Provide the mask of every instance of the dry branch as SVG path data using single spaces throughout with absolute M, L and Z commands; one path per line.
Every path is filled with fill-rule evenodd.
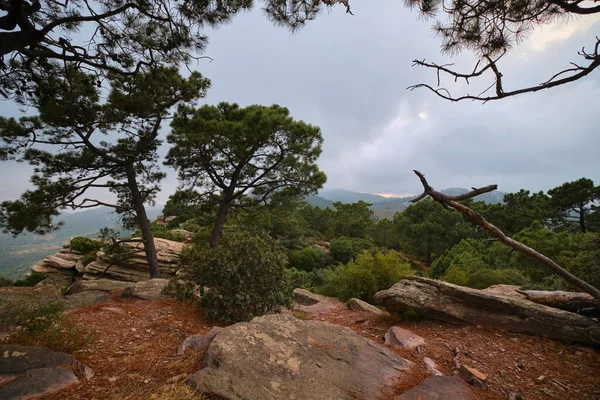
M 414 169 L 415 174 L 419 177 L 424 188 L 424 192 L 411 202 L 416 202 L 422 199 L 428 195 L 447 209 L 451 210 L 455 210 L 471 218 L 476 223 L 500 241 L 515 250 L 517 250 L 549 268 L 556 274 L 572 285 L 591 295 L 595 298 L 600 299 L 600 290 L 580 279 L 563 268 L 548 257 L 525 245 L 507 236 L 498 228 L 489 222 L 479 214 L 473 210 L 457 201 L 472 198 L 480 194 L 489 192 L 496 189 L 498 185 L 492 185 L 479 189 L 475 189 L 465 194 L 458 196 L 448 196 L 433 189 L 428 183 L 423 174 Z

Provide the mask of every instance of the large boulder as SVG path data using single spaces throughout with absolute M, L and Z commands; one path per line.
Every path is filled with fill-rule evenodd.
M 163 290 L 168 283 L 169 283 L 169 279 L 159 278 L 155 278 L 147 281 L 138 282 L 125 289 L 121 294 L 122 297 L 134 297 L 146 300 L 155 300 L 167 298 L 169 297 L 167 295 L 163 294 Z
M 120 263 L 111 265 L 104 252 L 97 253 L 97 260 L 89 264 L 85 268 L 84 279 L 94 279 L 101 275 L 108 278 L 123 281 L 137 282 L 144 281 L 149 279 L 149 270 L 144 251 L 143 243 L 139 242 L 127 242 L 130 251 L 137 250 L 136 254 Z M 174 276 L 178 269 L 178 263 L 184 243 L 158 238 L 154 239 L 160 269 L 162 273 Z
M 386 307 L 390 312 L 403 312 L 411 308 L 425 317 L 451 322 L 466 323 L 504 329 L 514 332 L 545 335 L 555 339 L 595 344 L 600 343 L 600 325 L 598 321 L 569 312 L 545 306 L 515 297 L 487 293 L 480 290 L 463 287 L 440 281 L 417 277 L 405 277 L 389 289 L 378 292 L 375 296 L 375 302 Z
M 337 307 L 340 303 L 338 299 L 337 299 L 316 294 L 304 289 L 297 288 L 293 290 L 293 310 L 297 311 L 313 313 L 326 313 Z
M 0 344 L 0 376 L 9 377 L 0 383 L 0 399 L 7 400 L 20 400 L 31 399 L 56 392 L 79 382 L 72 369 L 76 368 L 80 370 L 83 376 L 89 379 L 93 375 L 93 371 L 86 366 L 73 359 L 71 355 L 65 353 L 53 351 L 41 346 L 24 346 L 8 344 Z
M 394 400 L 475 400 L 475 396 L 470 389 L 460 378 L 453 376 L 433 376 L 426 379 L 417 386 L 399 396 Z
M 399 381 L 404 378 L 412 363 L 398 356 L 382 346 L 367 339 L 344 327 L 323 322 L 301 320 L 289 315 L 270 315 L 256 318 L 248 323 L 239 323 L 225 328 L 215 336 L 205 353 L 201 370 L 190 377 L 187 382 L 201 392 L 228 400 L 274 400 L 285 399 L 308 400 L 335 400 L 360 398 L 366 400 L 377 400 Z
M 115 290 L 120 292 L 133 284 L 132 282 L 119 281 L 110 279 L 101 278 L 97 279 L 93 279 L 89 280 L 84 279 L 76 281 L 70 291 L 72 293 L 78 293 L 80 292 L 94 290 L 106 292 L 111 292 Z

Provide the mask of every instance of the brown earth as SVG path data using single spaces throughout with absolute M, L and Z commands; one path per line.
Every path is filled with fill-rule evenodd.
M 204 399 L 182 383 L 166 383 L 170 378 L 199 370 L 199 354 L 177 357 L 177 347 L 188 335 L 207 332 L 212 325 L 207 323 L 194 306 L 178 303 L 172 300 L 152 301 L 115 299 L 108 303 L 83 308 L 71 313 L 73 322 L 96 331 L 98 340 L 73 355 L 96 372 L 94 377 L 57 394 L 43 398 L 47 400 L 90 399 L 156 399 L 160 400 L 191 399 Z M 428 376 L 422 364 L 423 357 L 429 357 L 437 362 L 439 370 L 445 374 L 452 374 L 453 359 L 451 349 L 458 347 L 460 363 L 477 369 L 488 376 L 488 390 L 473 388 L 478 399 L 508 399 L 509 392 L 517 392 L 525 399 L 600 399 L 600 351 L 589 348 L 566 344 L 543 338 L 500 331 L 491 331 L 471 326 L 463 326 L 428 320 L 416 322 L 402 322 L 397 324 L 425 338 L 425 345 L 415 350 L 392 349 L 398 354 L 416 363 L 407 380 L 400 381 L 394 391 L 385 400 L 392 400 L 399 394 L 415 386 Z M 294 313 L 297 317 L 325 321 L 347 326 L 364 336 L 380 343 L 387 329 L 396 323 L 392 321 L 378 319 L 369 313 L 353 311 L 340 305 L 326 314 Z M 541 376 L 545 377 L 540 383 L 536 380 Z

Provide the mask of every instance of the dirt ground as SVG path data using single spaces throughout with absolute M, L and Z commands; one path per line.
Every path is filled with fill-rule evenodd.
M 341 303 L 336 309 L 326 314 L 296 315 L 305 318 L 343 325 L 372 340 L 383 343 L 383 336 L 390 326 L 399 325 L 425 338 L 425 345 L 414 351 L 392 349 L 400 355 L 416 363 L 406 380 L 400 382 L 386 398 L 390 400 L 419 383 L 428 376 L 424 369 L 422 359 L 427 356 L 436 361 L 439 370 L 445 374 L 452 375 L 453 357 L 451 349 L 458 348 L 460 363 L 477 369 L 488 376 L 488 389 L 473 388 L 478 399 L 508 399 L 510 391 L 517 393 L 527 400 L 545 399 L 600 400 L 600 352 L 596 349 L 556 342 L 549 339 L 427 320 L 415 322 L 396 322 L 378 319 L 367 313 L 349 310 Z M 188 335 L 207 332 L 212 325 L 206 323 L 195 307 L 173 301 L 114 300 L 110 302 L 77 310 L 71 313 L 73 323 L 86 326 L 96 332 L 97 341 L 74 354 L 75 358 L 92 368 L 96 375 L 88 381 L 82 379 L 80 384 L 45 398 L 45 400 L 94 399 L 153 399 L 164 400 L 187 399 L 204 399 L 181 382 L 172 383 L 174 377 L 181 378 L 200 369 L 198 355 L 177 356 L 177 347 Z

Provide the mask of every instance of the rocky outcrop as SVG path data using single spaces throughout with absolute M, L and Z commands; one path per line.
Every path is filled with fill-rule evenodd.
M 93 370 L 73 359 L 71 355 L 64 353 L 52 351 L 44 347 L 38 346 L 24 346 L 5 344 L 0 344 L 0 376 L 5 377 L 0 384 L 0 398 L 4 400 L 20 400 L 31 399 L 50 394 L 79 383 L 79 379 L 73 372 L 73 368 L 78 369 L 87 380 L 93 376 Z
M 406 277 L 389 289 L 378 292 L 375 296 L 375 302 L 386 307 L 390 312 L 403 312 L 410 308 L 425 317 L 452 322 L 459 322 L 504 329 L 514 332 L 542 335 L 561 340 L 595 344 L 600 343 L 600 323 L 596 320 L 568 312 L 534 303 L 523 299 L 488 293 L 478 290 L 459 286 L 440 281 L 417 277 Z
M 120 292 L 133 284 L 132 282 L 119 281 L 103 278 L 97 278 L 99 279 L 85 280 L 77 280 L 71 288 L 70 293 L 77 293 L 87 291 L 98 291 L 109 292 L 116 291 Z
M 168 298 L 168 295 L 163 294 L 163 290 L 169 282 L 169 279 L 155 278 L 147 281 L 138 282 L 123 290 L 120 296 L 125 298 L 132 297 L 139 298 L 145 300 L 156 300 Z
M 386 348 L 363 337 L 348 328 L 317 321 L 304 321 L 289 315 L 269 315 L 256 318 L 248 323 L 239 323 L 225 328 L 215 336 L 205 353 L 201 370 L 190 377 L 187 382 L 200 392 L 228 400 L 276 400 L 285 399 L 308 400 L 336 400 L 358 398 L 366 400 L 380 399 L 395 384 L 403 379 L 412 363 L 391 352 Z
M 100 251 L 97 255 L 97 260 L 87 265 L 85 269 L 84 279 L 93 279 L 100 276 L 111 279 L 123 281 L 137 282 L 144 281 L 149 279 L 149 270 L 143 249 L 143 243 L 139 242 L 127 243 L 127 247 L 131 250 L 139 250 L 135 254 L 127 259 L 116 264 L 111 265 L 105 253 Z M 184 243 L 158 238 L 154 238 L 159 265 L 162 274 L 175 275 L 178 269 L 177 266 Z
M 204 334 L 198 334 L 190 336 L 184 340 L 184 342 L 179 346 L 178 351 L 178 355 L 184 355 L 188 350 L 195 351 L 200 353 L 204 353 L 216 335 L 221 332 L 223 328 L 215 326 L 208 333 Z
M 68 287 L 73 283 L 76 273 L 76 266 L 81 258 L 81 254 L 71 249 L 70 240 L 62 244 L 62 248 L 59 252 L 44 258 L 30 268 L 30 272 L 37 272 L 46 274 L 49 278 L 39 283 L 42 285 L 51 285 L 59 287 Z

